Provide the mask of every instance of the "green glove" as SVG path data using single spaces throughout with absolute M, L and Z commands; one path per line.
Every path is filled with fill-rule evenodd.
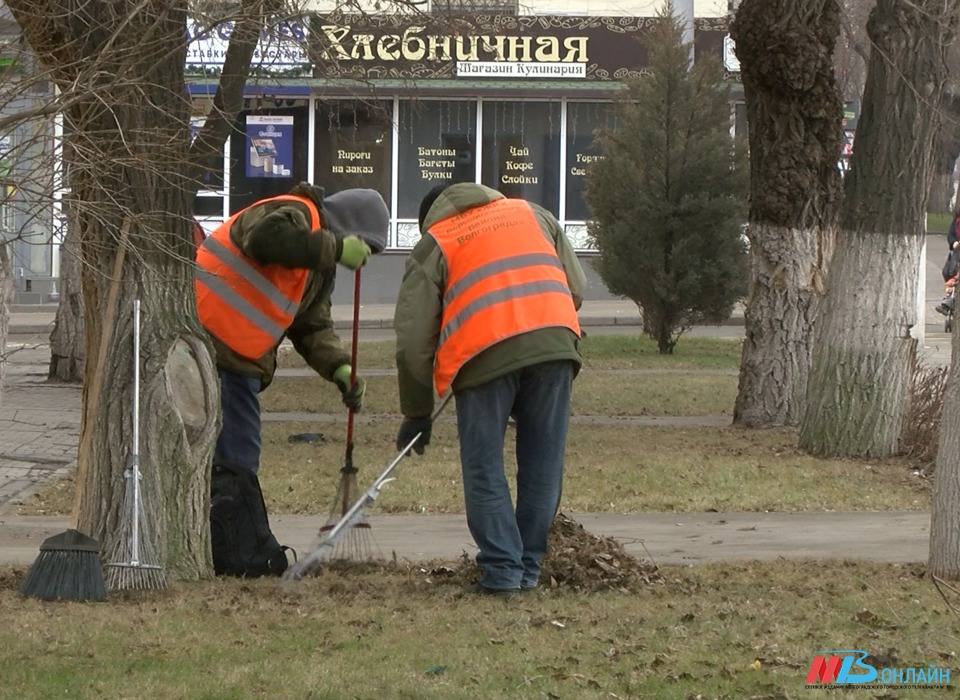
M 349 269 L 354 270 L 364 265 L 371 254 L 371 250 L 368 244 L 358 237 L 353 235 L 344 237 L 339 244 L 340 251 L 338 262 L 345 267 Z
M 348 364 L 344 364 L 337 368 L 333 376 L 334 381 L 342 395 L 343 403 L 349 408 L 355 411 L 360 411 L 362 407 L 362 402 L 365 391 L 365 381 L 358 375 L 352 387 L 350 381 L 352 371 L 352 367 Z

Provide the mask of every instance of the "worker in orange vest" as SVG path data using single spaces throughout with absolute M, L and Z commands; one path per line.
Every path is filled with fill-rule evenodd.
M 214 470 L 223 465 L 258 473 L 261 449 L 261 421 L 258 394 L 271 383 L 276 367 L 278 346 L 285 337 L 291 340 L 295 349 L 319 375 L 337 385 L 347 406 L 360 410 L 366 384 L 360 376 L 352 385 L 350 357 L 337 336 L 331 316 L 331 299 L 338 264 L 352 270 L 364 265 L 371 253 L 384 249 L 390 220 L 382 195 L 371 189 L 349 189 L 325 197 L 323 189 L 302 182 L 285 195 L 261 200 L 234 215 L 205 238 L 197 254 L 196 291 L 199 317 L 214 345 L 221 389 L 222 427 L 214 452 Z
M 236 213 L 204 239 L 197 252 L 196 292 L 199 318 L 214 344 L 220 385 L 222 423 L 214 451 L 211 481 L 210 539 L 214 570 L 218 575 L 254 576 L 281 575 L 288 566 L 287 549 L 272 535 L 258 478 L 261 449 L 261 419 L 258 394 L 270 384 L 276 368 L 278 345 L 287 337 L 315 372 L 338 385 L 345 405 L 360 410 L 365 386 L 362 377 L 352 381 L 351 361 L 334 330 L 330 309 L 337 263 L 353 271 L 363 265 L 371 254 L 385 248 L 389 217 L 383 198 L 374 190 L 349 189 L 324 198 L 323 189 L 302 183 L 285 195 L 264 199 Z
M 399 450 L 421 435 L 413 450 L 421 455 L 430 441 L 435 394 L 454 392 L 467 523 L 478 548 L 477 561 L 482 573 L 470 592 L 508 597 L 537 587 L 550 527 L 559 508 L 572 385 L 582 361 L 579 347 L 580 331 L 577 313 L 585 286 L 585 275 L 560 224 L 546 209 L 521 199 L 508 199 L 493 189 L 471 182 L 433 188 L 421 202 L 419 223 L 422 236 L 409 257 L 394 314 L 400 405 L 404 418 L 396 438 Z M 503 445 L 511 416 L 516 424 L 516 506 L 512 501 L 504 466 Z

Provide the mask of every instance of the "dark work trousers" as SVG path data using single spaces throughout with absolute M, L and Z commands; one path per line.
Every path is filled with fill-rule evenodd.
M 261 422 L 259 398 L 260 379 L 237 374 L 223 369 L 218 369 L 220 382 L 222 417 L 222 426 L 216 443 L 213 460 L 214 470 L 218 464 L 227 463 L 257 473 L 259 468 L 261 449 Z

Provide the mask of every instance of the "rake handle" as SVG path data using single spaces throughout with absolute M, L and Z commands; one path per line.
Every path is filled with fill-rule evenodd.
M 356 386 L 359 330 L 361 283 L 361 270 L 359 266 L 354 273 L 354 289 L 352 335 L 351 344 L 351 364 L 350 387 L 352 390 Z M 352 460 L 355 410 L 349 406 L 348 414 L 345 461 L 345 468 L 353 469 Z

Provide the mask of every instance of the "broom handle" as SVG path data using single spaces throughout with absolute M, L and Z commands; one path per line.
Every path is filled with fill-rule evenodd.
M 89 395 L 84 403 L 81 419 L 81 438 L 78 450 L 76 484 L 71 519 L 71 527 L 78 530 L 81 526 L 80 517 L 81 506 L 84 500 L 88 482 L 87 475 L 93 449 L 93 427 L 98 413 L 103 384 L 104 369 L 106 364 L 107 355 L 115 324 L 115 315 L 127 246 L 132 222 L 126 216 L 121 223 L 119 240 L 110 283 L 97 352 L 96 362 L 91 375 L 85 382 L 85 388 L 90 387 Z
M 139 446 L 139 396 L 140 374 L 139 362 L 140 348 L 140 299 L 135 299 L 133 303 L 133 344 L 133 362 L 134 366 L 133 379 L 134 390 L 133 401 L 133 420 L 132 433 L 133 437 L 132 460 L 133 497 L 132 534 L 132 551 L 131 562 L 134 566 L 139 564 L 139 521 L 140 499 Z

